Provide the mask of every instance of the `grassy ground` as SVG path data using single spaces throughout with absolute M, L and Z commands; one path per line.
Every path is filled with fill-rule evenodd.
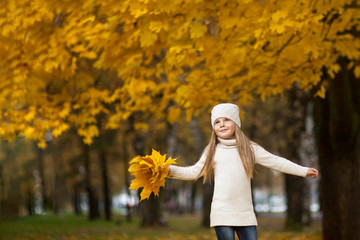
M 199 216 L 190 215 L 182 216 L 171 216 L 169 219 L 169 226 L 161 228 L 152 228 L 144 229 L 139 227 L 139 219 L 135 217 L 131 223 L 126 222 L 122 217 L 115 217 L 115 220 L 108 222 L 103 220 L 89 221 L 83 216 L 56 216 L 51 215 L 47 216 L 43 216 L 23 217 L 14 219 L 0 220 L 0 240 L 31 240 L 35 239 L 52 240 L 78 240 L 82 239 L 87 240 L 149 240 L 153 239 L 166 240 L 188 239 L 191 240 L 202 239 L 215 240 L 216 237 L 213 229 L 203 228 L 199 227 L 201 220 Z M 283 219 L 278 217 L 263 217 L 259 216 L 259 240 L 273 239 L 280 240 L 290 239 L 303 240 L 308 239 L 321 240 L 321 230 L 319 225 L 315 224 L 311 227 L 306 229 L 302 232 L 285 232 L 281 230 L 283 225 Z

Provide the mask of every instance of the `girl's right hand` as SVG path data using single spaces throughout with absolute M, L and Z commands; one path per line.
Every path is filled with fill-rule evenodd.
M 317 178 L 318 174 L 318 170 L 314 168 L 309 168 L 308 172 L 307 173 L 306 177 L 309 177 L 310 176 L 314 178 L 314 179 Z

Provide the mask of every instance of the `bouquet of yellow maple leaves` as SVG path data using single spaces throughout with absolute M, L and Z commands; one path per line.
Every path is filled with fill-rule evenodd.
M 153 191 L 156 197 L 157 196 L 160 188 L 165 186 L 165 178 L 168 174 L 168 169 L 169 165 L 175 163 L 175 159 L 170 158 L 166 160 L 166 154 L 162 155 L 157 151 L 153 149 L 151 155 L 141 156 L 137 156 L 133 158 L 130 162 L 129 172 L 135 177 L 132 181 L 129 189 L 138 190 L 136 189 L 143 188 L 143 189 L 140 195 L 141 199 L 139 200 L 141 201 L 148 198 Z

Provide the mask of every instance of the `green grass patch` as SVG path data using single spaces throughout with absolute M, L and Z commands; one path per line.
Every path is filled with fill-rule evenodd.
M 168 239 L 174 237 L 170 239 L 181 239 L 174 236 L 179 235 L 186 235 L 198 237 L 195 239 L 210 239 L 206 236 L 213 236 L 213 230 L 200 227 L 199 217 L 195 216 L 170 217 L 168 227 L 144 228 L 140 228 L 140 219 L 135 216 L 131 222 L 127 222 L 123 217 L 114 217 L 115 219 L 111 221 L 100 220 L 90 221 L 84 216 L 67 216 L 46 215 L 42 216 L 35 216 L 21 217 L 9 220 L 0 220 L 0 228 L 1 240 L 26 239 L 69 239 L 73 240 L 78 239 L 97 239 L 101 240 L 106 239 Z
M 198 239 L 201 240 L 215 240 L 216 238 L 214 230 L 210 228 L 204 228 L 200 226 L 201 220 L 201 216 L 192 215 L 170 216 L 167 227 L 145 228 L 140 228 L 140 219 L 135 216 L 131 222 L 127 222 L 123 216 L 115 216 L 113 221 L 106 221 L 101 219 L 93 221 L 89 221 L 85 216 L 63 215 L 65 216 L 48 215 L 38 216 L 20 217 L 14 219 L 0 220 L 0 240 L 31 240 L 35 239 L 52 240 L 78 240 L 82 239 L 87 240 L 129 240 L 133 239 L 140 240 L 150 240 L 154 239 L 165 240 L 180 240 L 185 239 L 194 240 Z M 265 231 L 261 230 L 259 234 L 259 240 L 274 239 L 312 239 L 314 240 L 321 239 L 321 235 L 320 231 L 297 232 Z

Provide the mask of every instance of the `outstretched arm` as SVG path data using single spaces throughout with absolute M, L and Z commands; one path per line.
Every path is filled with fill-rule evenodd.
M 307 173 L 306 176 L 307 177 L 313 177 L 314 179 L 317 178 L 318 174 L 319 174 L 317 169 L 313 168 L 309 168 Z
M 258 145 L 254 143 L 252 146 L 253 146 L 255 155 L 255 159 L 256 163 L 275 170 L 283 173 L 304 177 L 306 177 L 309 170 L 309 168 L 301 166 L 282 157 L 277 156 L 265 150 L 265 149 Z
M 191 166 L 187 166 L 183 167 L 174 165 L 170 165 L 168 169 L 168 173 L 167 177 L 170 178 L 182 180 L 194 180 L 202 176 L 203 175 L 202 170 L 204 166 L 206 157 L 206 154 L 203 154 L 200 159 L 197 163 Z

